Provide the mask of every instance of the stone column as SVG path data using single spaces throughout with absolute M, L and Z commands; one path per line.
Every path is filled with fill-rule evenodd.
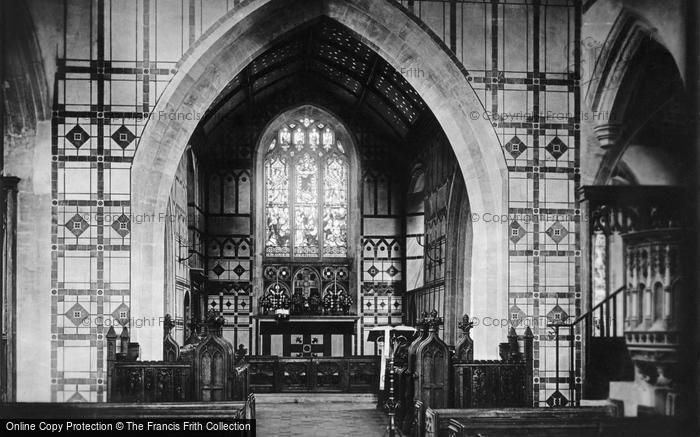
M 16 400 L 16 309 L 17 275 L 16 266 L 17 252 L 16 248 L 17 234 L 17 186 L 20 178 L 12 177 L 0 177 L 0 227 L 0 341 L 0 362 L 2 366 L 0 370 L 0 402 L 12 402 Z

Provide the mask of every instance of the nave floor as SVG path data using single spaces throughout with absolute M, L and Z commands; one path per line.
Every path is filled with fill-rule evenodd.
M 376 403 L 373 396 L 359 395 L 305 395 L 301 397 L 269 394 L 271 395 L 256 395 L 257 437 L 344 437 L 348 436 L 377 437 L 383 436 L 386 430 L 387 416 L 383 411 L 375 409 Z

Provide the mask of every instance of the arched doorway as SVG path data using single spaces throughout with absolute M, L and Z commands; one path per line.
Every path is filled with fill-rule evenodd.
M 493 146 L 499 143 L 489 123 L 483 119 L 472 121 L 468 115 L 470 110 L 483 112 L 483 108 L 461 71 L 444 51 L 422 28 L 400 10 L 391 4 L 351 5 L 338 1 L 317 2 L 317 8 L 310 8 L 308 2 L 298 4 L 257 1 L 231 12 L 191 50 L 154 111 L 203 113 L 214 104 L 231 77 L 235 77 L 255 56 L 267 48 L 268 42 L 319 16 L 327 16 L 357 34 L 367 35 L 361 39 L 392 66 L 410 65 L 421 59 L 432 59 L 423 78 L 408 77 L 408 81 L 436 117 L 455 155 L 463 176 L 472 209 L 500 214 L 506 210 L 506 170 L 501 150 Z M 135 211 L 163 211 L 180 157 L 197 124 L 196 119 L 174 122 L 155 118 L 150 120 L 142 137 L 132 170 L 132 203 Z M 488 293 L 471 293 L 472 308 L 488 308 L 489 313 L 505 315 L 507 304 L 506 270 L 507 242 L 504 228 L 475 223 L 473 245 L 481 250 L 479 256 L 472 259 L 472 287 L 476 290 L 492 290 Z M 132 294 L 133 310 L 136 317 L 160 314 L 164 297 L 152 291 L 162 289 L 162 264 L 154 261 L 163 257 L 161 224 L 140 225 L 132 234 Z M 141 342 L 145 358 L 159 358 L 160 329 L 142 328 L 135 336 Z M 484 340 L 477 348 L 477 354 L 494 354 L 492 346 L 501 339 L 502 331 L 485 328 L 480 334 Z

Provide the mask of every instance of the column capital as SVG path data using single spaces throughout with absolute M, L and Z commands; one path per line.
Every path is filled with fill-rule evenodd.
M 618 141 L 620 132 L 620 123 L 600 123 L 602 124 L 597 124 L 594 128 L 595 135 L 601 145 L 602 149 L 607 149 L 611 147 Z

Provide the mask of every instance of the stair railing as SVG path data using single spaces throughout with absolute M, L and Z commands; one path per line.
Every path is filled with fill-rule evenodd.
M 584 373 L 590 364 L 590 346 L 592 337 L 603 337 L 607 338 L 623 336 L 625 315 L 627 311 L 624 291 L 626 287 L 622 286 L 607 296 L 588 311 L 577 318 L 571 323 L 564 323 L 556 324 L 556 334 L 557 338 L 556 347 L 558 357 L 560 352 L 559 337 L 559 329 L 567 328 L 570 336 L 569 347 L 570 361 L 569 378 L 569 389 L 574 396 L 570 406 L 580 406 L 582 391 L 583 381 L 577 382 L 575 376 L 581 376 L 581 372 L 575 369 L 575 337 L 577 332 L 582 334 L 582 369 Z

